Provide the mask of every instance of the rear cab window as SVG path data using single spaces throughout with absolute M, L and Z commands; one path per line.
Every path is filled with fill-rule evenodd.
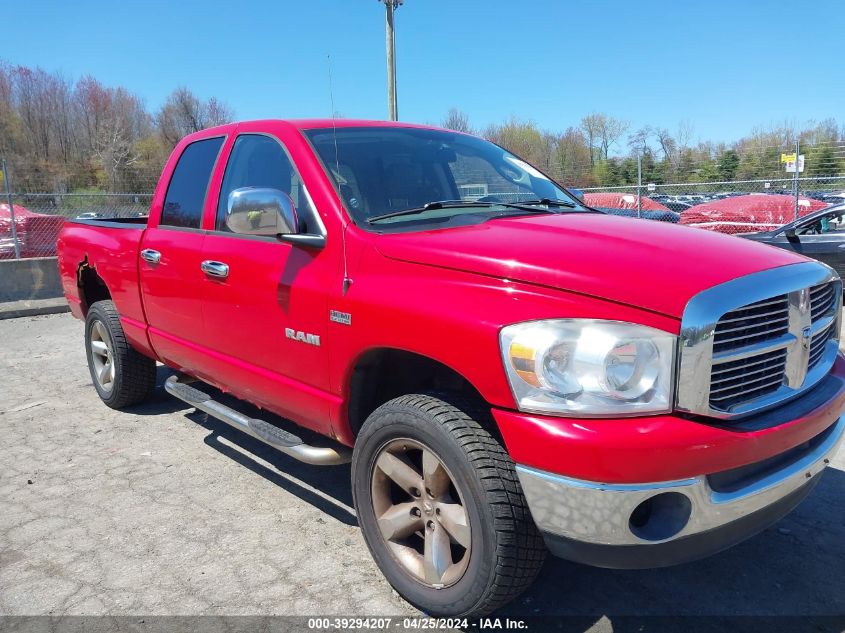
M 171 176 L 158 226 L 200 229 L 202 221 L 203 211 L 212 173 L 225 137 L 220 136 L 196 141 L 185 147 Z

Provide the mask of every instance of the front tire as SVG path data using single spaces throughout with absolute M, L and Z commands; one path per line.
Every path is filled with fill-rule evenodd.
M 156 365 L 155 361 L 139 353 L 128 344 L 116 308 L 111 300 L 103 300 L 95 303 L 89 308 L 85 323 L 85 345 L 89 369 L 94 386 L 102 401 L 111 408 L 120 409 L 143 401 L 150 397 L 155 386 L 156 372 Z
M 485 409 L 450 396 L 417 394 L 403 396 L 387 402 L 370 415 L 357 438 L 352 465 L 353 494 L 358 517 L 367 546 L 385 577 L 401 596 L 427 614 L 438 616 L 481 616 L 503 605 L 522 593 L 534 581 L 546 556 L 546 547 L 531 517 L 512 461 L 498 440 L 483 426 L 490 414 Z

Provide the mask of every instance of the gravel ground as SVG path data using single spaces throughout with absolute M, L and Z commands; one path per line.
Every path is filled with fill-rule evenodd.
M 348 467 L 311 467 L 282 456 L 166 395 L 160 385 L 169 373 L 161 367 L 155 400 L 125 413 L 110 410 L 99 402 L 85 364 L 82 324 L 67 314 L 0 321 L 0 427 L 4 441 L 0 456 L 0 615 L 273 615 L 417 615 L 391 589 L 372 562 L 357 527 L 351 499 Z M 533 590 L 505 609 L 501 616 L 582 616 L 578 628 L 611 629 L 614 617 L 654 615 L 845 615 L 845 454 L 841 451 L 811 497 L 783 521 L 747 542 L 707 560 L 667 569 L 646 571 L 602 571 L 550 558 Z

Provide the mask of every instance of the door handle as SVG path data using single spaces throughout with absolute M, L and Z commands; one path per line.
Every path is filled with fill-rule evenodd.
M 219 278 L 226 278 L 229 274 L 229 266 L 226 264 L 218 261 L 206 260 L 201 263 L 201 270 L 207 275 Z
M 150 264 L 156 264 L 160 263 L 161 259 L 161 253 L 155 250 L 151 249 L 145 249 L 140 252 L 140 257 Z

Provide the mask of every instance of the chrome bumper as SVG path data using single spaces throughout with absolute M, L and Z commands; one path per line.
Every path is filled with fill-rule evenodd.
M 607 484 L 578 480 L 517 465 L 517 472 L 534 520 L 547 539 L 558 537 L 571 544 L 575 542 L 598 546 L 652 548 L 707 533 L 712 535 L 730 524 L 745 526 L 746 533 L 738 534 L 736 528 L 730 532 L 730 542 L 717 547 L 718 543 L 709 543 L 708 550 L 717 551 L 750 536 L 792 509 L 797 501 L 784 510 L 779 516 L 773 517 L 764 510 L 777 504 L 785 507 L 787 498 L 804 498 L 798 491 L 811 488 L 838 448 L 845 434 L 845 415 L 831 427 L 818 436 L 818 440 L 788 463 L 775 465 L 744 480 L 741 468 L 730 486 L 711 486 L 711 476 L 704 475 L 684 480 L 643 484 Z M 770 520 L 765 524 L 749 522 L 747 517 L 755 513 Z

